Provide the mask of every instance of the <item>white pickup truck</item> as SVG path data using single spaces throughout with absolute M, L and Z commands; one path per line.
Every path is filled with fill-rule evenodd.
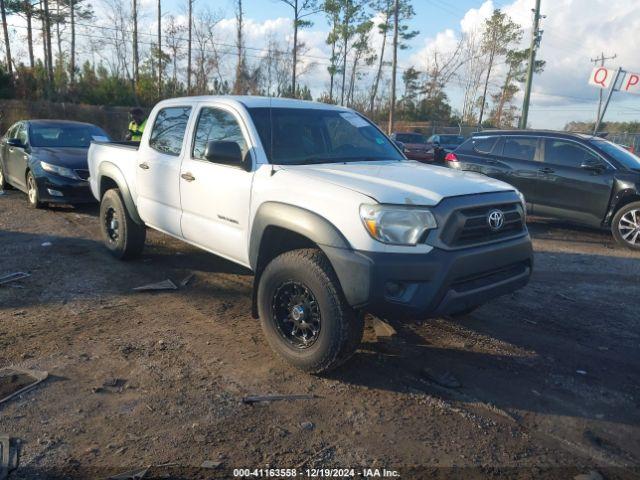
M 532 252 L 521 195 L 513 187 L 490 178 L 410 161 L 375 125 L 353 110 L 322 104 L 285 99 L 204 96 L 161 101 L 151 112 L 140 144 L 94 142 L 89 149 L 90 184 L 94 196 L 101 202 L 100 221 L 106 247 L 118 258 L 129 259 L 141 254 L 148 226 L 247 267 L 254 272 L 253 317 L 260 317 L 264 333 L 273 349 L 298 368 L 316 374 L 336 367 L 352 355 L 362 338 L 364 312 L 382 316 L 461 315 L 494 298 L 525 286 L 532 270 Z

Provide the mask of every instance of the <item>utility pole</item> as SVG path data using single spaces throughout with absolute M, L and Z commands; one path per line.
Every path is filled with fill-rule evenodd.
M 597 135 L 601 124 L 609 104 L 614 91 L 616 91 L 618 82 L 621 74 L 623 73 L 622 67 L 619 67 L 616 71 L 615 76 L 610 86 L 604 106 L 596 122 L 594 129 L 593 135 Z
M 541 0 L 536 0 L 535 10 L 533 10 L 534 14 L 533 28 L 529 53 L 529 61 L 528 65 L 525 92 L 522 110 L 522 114 L 520 121 L 519 128 L 526 129 L 528 120 L 528 115 L 530 100 L 533 74 L 535 70 L 535 64 L 536 52 L 540 45 L 543 31 L 539 29 L 540 18 L 545 18 L 545 16 L 540 15 Z
M 157 24 L 158 22 L 157 31 L 158 53 L 158 99 L 162 98 L 162 46 L 161 23 L 161 0 L 157 0 Z
M 138 0 L 133 0 L 132 5 L 133 34 L 132 42 L 133 64 L 133 76 L 134 94 L 137 94 L 137 90 L 139 78 L 139 70 L 138 33 Z
M 590 61 L 596 65 L 599 63 L 599 67 L 604 67 L 606 60 L 612 60 L 617 58 L 617 54 L 606 58 L 604 52 L 602 52 L 600 57 L 590 59 Z M 601 111 L 603 98 L 603 90 L 599 88 L 599 99 L 596 120 L 600 118 Z
M 191 80 L 192 72 L 191 68 L 192 58 L 192 39 L 193 11 L 193 0 L 188 0 L 188 43 L 187 76 L 187 95 L 191 95 Z
M 392 72 L 391 85 L 391 99 L 389 117 L 388 132 L 390 136 L 395 128 L 396 91 L 397 85 L 397 66 L 398 48 L 399 26 L 399 0 L 395 0 L 394 11 L 394 27 L 393 50 Z

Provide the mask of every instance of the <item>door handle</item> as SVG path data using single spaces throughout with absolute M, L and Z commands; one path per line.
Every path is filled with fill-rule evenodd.
M 139 167 L 144 170 L 148 170 L 150 168 L 148 164 L 146 162 L 142 162 L 144 163 L 139 164 Z
M 539 172 L 544 173 L 554 173 L 554 169 L 548 167 L 544 167 L 544 168 L 539 169 Z
M 185 180 L 189 182 L 191 182 L 195 180 L 196 178 L 189 172 L 185 173 L 180 176 Z

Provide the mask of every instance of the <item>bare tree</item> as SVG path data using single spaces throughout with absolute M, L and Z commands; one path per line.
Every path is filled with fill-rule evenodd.
M 195 82 L 195 92 L 198 94 L 205 94 L 210 92 L 209 83 L 210 77 L 209 73 L 212 69 L 220 74 L 220 59 L 217 48 L 215 34 L 215 29 L 220 21 L 220 16 L 207 9 L 195 16 L 193 27 L 195 54 L 194 64 Z
M 288 5 L 293 9 L 293 34 L 294 32 L 292 51 L 292 66 L 291 89 L 292 96 L 295 96 L 296 92 L 297 68 L 298 62 L 298 53 L 299 43 L 298 39 L 299 29 L 309 27 L 313 23 L 306 19 L 306 18 L 319 12 L 318 4 L 318 0 L 279 0 L 279 1 Z
M 464 92 L 461 117 L 464 123 L 468 124 L 472 124 L 477 121 L 476 112 L 480 90 L 482 83 L 482 76 L 486 69 L 485 57 L 482 54 L 480 48 L 480 34 L 477 30 L 463 34 L 461 38 L 461 56 L 462 64 L 459 76 L 462 88 Z
M 7 21 L 6 16 L 5 0 L 0 0 L 0 10 L 3 27 L 3 31 L 5 44 L 5 48 L 7 67 L 9 75 L 13 77 L 13 72 L 11 50 L 9 36 Z
M 188 43 L 187 47 L 188 51 L 187 60 L 187 94 L 191 94 L 192 64 L 192 49 L 193 27 L 193 4 L 194 0 L 187 0 L 188 4 Z
M 170 56 L 172 60 L 172 69 L 171 94 L 175 94 L 177 89 L 178 81 L 178 57 L 183 44 L 183 40 L 182 36 L 186 30 L 184 26 L 177 23 L 175 16 L 169 15 L 165 30 L 165 42 L 170 52 Z

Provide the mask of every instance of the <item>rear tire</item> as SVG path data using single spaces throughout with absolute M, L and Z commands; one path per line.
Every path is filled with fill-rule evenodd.
M 100 206 L 100 220 L 103 242 L 112 255 L 118 259 L 125 260 L 136 258 L 141 254 L 144 247 L 146 236 L 146 227 L 137 223 L 132 219 L 127 210 L 120 193 L 119 189 L 110 189 L 103 195 Z
M 614 238 L 618 244 L 625 247 L 633 250 L 640 251 L 640 202 L 632 202 L 619 209 L 613 217 L 611 229 Z
M 268 264 L 261 276 L 258 287 L 258 309 L 264 333 L 270 346 L 290 364 L 303 371 L 316 374 L 327 372 L 340 366 L 354 354 L 362 338 L 364 326 L 364 317 L 353 310 L 346 302 L 341 291 L 338 280 L 326 256 L 318 249 L 303 249 L 283 253 Z
M 39 193 L 36 180 L 34 176 L 31 171 L 28 171 L 26 178 L 28 201 L 29 206 L 34 209 L 39 209 L 44 206 L 40 200 Z

